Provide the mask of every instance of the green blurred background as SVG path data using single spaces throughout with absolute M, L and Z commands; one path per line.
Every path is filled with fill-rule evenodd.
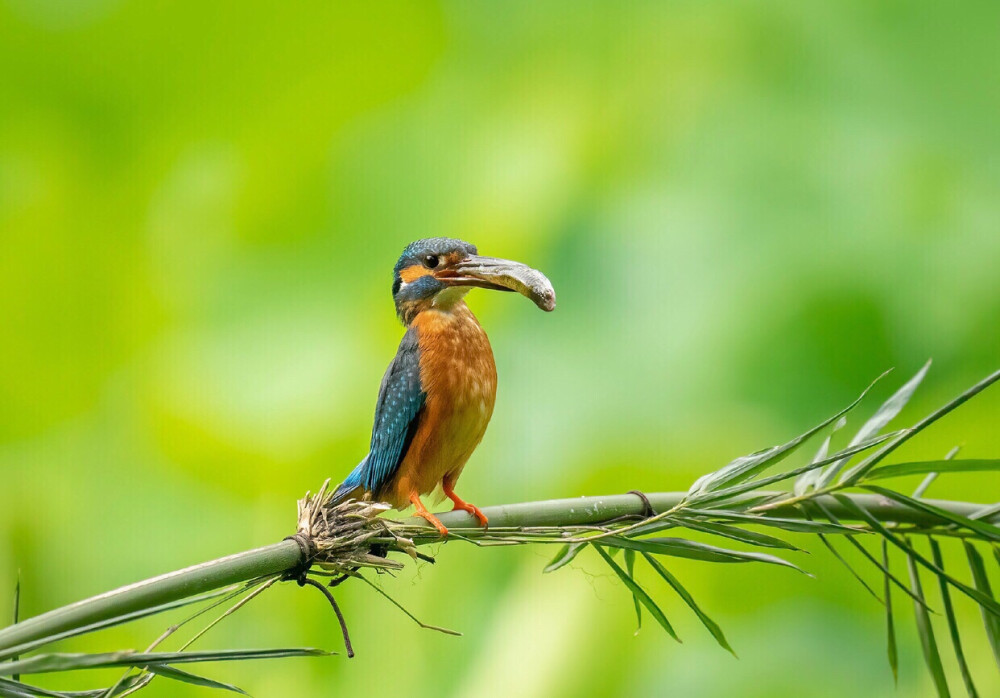
M 843 406 L 884 368 L 898 367 L 854 422 L 932 356 L 936 365 L 903 420 L 910 422 L 1000 365 L 1000 101 L 997 3 L 606 2 L 270 3 L 3 0 L 0 11 L 0 606 L 21 569 L 25 616 L 180 566 L 275 541 L 292 531 L 297 496 L 349 471 L 366 451 L 378 382 L 401 334 L 390 300 L 391 266 L 407 241 L 431 235 L 451 235 L 543 269 L 558 288 L 559 309 L 548 316 L 520 297 L 474 291 L 469 301 L 493 339 L 501 386 L 492 426 L 463 476 L 461 493 L 480 505 L 558 496 L 679 489 L 735 456 L 784 440 Z M 551 576 L 541 574 L 550 549 L 476 549 L 454 542 L 436 547 L 438 565 L 413 567 L 381 584 L 421 619 L 464 631 L 460 639 L 421 630 L 369 589 L 348 583 L 339 594 L 359 657 L 202 667 L 263 697 L 353 694 L 571 696 L 586 694 L 725 696 L 925 695 L 931 693 L 905 603 L 897 598 L 903 657 L 897 690 L 886 663 L 881 608 L 823 550 L 797 558 L 818 580 L 781 570 L 678 562 L 671 567 L 727 632 L 740 660 L 721 651 L 677 598 L 645 576 L 686 642 L 679 647 L 653 625 L 635 637 L 630 596 L 589 556 Z M 341 645 L 334 617 L 319 595 L 286 585 L 262 597 L 199 643 L 200 647 Z M 968 457 L 1000 455 L 1000 393 L 986 394 L 917 440 L 900 458 L 936 458 L 961 442 Z M 968 653 L 984 696 L 1000 688 L 976 609 L 959 600 Z M 930 495 L 995 501 L 996 477 L 942 479 Z M 163 628 L 155 621 L 67 648 L 143 647 Z M 157 680 L 149 696 L 201 696 L 206 690 Z M 938 632 L 955 690 L 957 675 L 943 625 Z

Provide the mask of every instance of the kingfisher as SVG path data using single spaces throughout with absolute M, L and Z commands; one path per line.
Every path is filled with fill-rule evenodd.
M 410 506 L 445 537 L 449 530 L 426 508 L 420 498 L 440 489 L 454 504 L 454 510 L 467 511 L 485 528 L 489 522 L 480 508 L 461 499 L 453 489 L 468 460 L 482 439 L 493 412 L 497 386 L 496 366 L 488 337 L 464 299 L 472 287 L 521 293 L 546 312 L 555 309 L 555 291 L 543 273 L 516 261 L 480 256 L 476 246 L 457 239 L 438 237 L 419 240 L 407 245 L 394 268 L 392 290 L 396 313 L 406 329 L 396 354 L 383 376 L 377 400 L 369 452 L 334 492 L 333 503 L 351 499 L 366 499 L 384 502 L 401 511 Z

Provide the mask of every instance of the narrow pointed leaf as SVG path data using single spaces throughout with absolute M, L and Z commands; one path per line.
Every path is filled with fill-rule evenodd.
M 748 530 L 726 524 L 701 521 L 684 518 L 682 525 L 685 528 L 706 533 L 757 546 L 802 552 L 801 548 L 779 538 L 755 531 Z
M 13 602 L 12 623 L 17 624 L 19 620 L 19 612 L 21 589 L 21 576 L 19 570 L 15 586 Z
M 824 545 L 831 553 L 866 590 L 880 603 L 884 603 L 883 601 L 867 582 L 839 552 L 826 535 L 819 533 L 818 537 Z M 806 519 L 811 521 L 812 519 L 807 508 L 803 505 L 802 509 Z
M 666 617 L 650 596 L 616 564 L 602 545 L 595 545 L 594 547 L 625 585 L 641 602 L 669 635 L 679 642 L 681 641 Z
M 689 509 L 686 513 L 708 516 L 715 518 L 773 527 L 793 532 L 810 533 L 845 534 L 857 534 L 863 532 L 859 529 L 838 523 L 817 521 L 792 519 L 762 515 L 748 514 L 715 509 Z
M 866 481 L 883 479 L 935 472 L 941 473 L 958 472 L 981 472 L 1000 471 L 1000 459 L 961 459 L 957 460 L 945 459 L 937 460 L 897 463 L 879 467 L 872 470 L 865 477 Z
M 794 564 L 776 556 L 765 553 L 731 550 L 696 541 L 680 538 L 646 538 L 638 540 L 620 537 L 601 538 L 601 545 L 629 548 L 641 552 L 693 559 L 711 562 L 733 563 L 762 562 L 788 567 L 807 574 Z
M 549 573 L 559 569 L 573 561 L 580 552 L 586 547 L 587 543 L 575 543 L 563 546 L 557 554 L 547 566 L 543 569 L 543 573 Z
M 665 580 L 694 612 L 721 647 L 736 656 L 735 652 L 729 644 L 720 626 L 714 621 L 701 609 L 687 590 L 659 561 L 647 553 L 643 553 L 644 558 Z
M 916 603 L 925 604 L 923 599 L 914 595 L 910 588 L 900 580 L 890 571 L 889 567 L 881 562 L 874 556 L 859 542 L 852 535 L 848 535 L 844 538 L 850 543 L 867 559 L 881 571 L 886 578 L 894 584 L 906 594 Z M 823 514 L 833 522 L 838 522 L 837 518 L 830 509 L 817 500 L 813 502 L 823 513 Z M 928 612 L 934 613 L 933 609 L 926 605 Z M 883 545 L 887 542 L 885 538 L 882 539 Z
M 974 584 L 978 591 L 992 598 L 993 594 L 983 559 L 976 548 L 969 541 L 963 541 Z M 984 608 L 980 608 L 985 628 L 998 668 L 1000 668 L 1000 618 L 986 612 Z
M 914 491 L 912 497 L 916 499 L 922 498 L 928 489 L 939 476 L 939 472 L 929 472 Z
M 846 486 L 856 483 L 880 462 L 904 443 L 929 426 L 996 382 L 1000 379 L 1000 369 L 977 383 L 955 398 L 933 412 L 897 438 L 892 440 L 877 452 L 846 472 L 840 482 Z
M 951 695 L 948 686 L 929 615 L 927 614 L 925 605 L 914 604 L 915 618 L 924 658 L 935 684 L 938 695 L 943 698 L 947 698 Z M 911 582 L 911 588 L 915 595 L 923 598 L 923 592 L 921 586 L 917 564 L 912 556 L 907 556 L 907 561 Z
M 928 473 L 915 490 L 912 496 L 915 500 L 922 498 L 933 483 L 939 477 L 939 472 L 933 471 Z M 944 461 L 953 461 L 961 449 L 961 446 L 955 446 L 944 456 Z
M 878 445 L 897 437 L 907 430 L 901 430 L 894 432 L 876 436 L 869 440 L 848 447 L 834 455 L 791 470 L 774 474 L 763 478 L 750 480 L 742 483 L 693 496 L 690 500 L 703 507 L 705 503 L 721 500 L 763 488 L 773 484 L 811 472 L 816 472 L 825 465 L 833 462 L 839 458 L 863 452 L 871 449 Z
M 708 474 L 698 479 L 689 490 L 689 494 L 693 495 L 718 489 L 726 485 L 735 484 L 749 478 L 786 457 L 819 431 L 838 420 L 856 406 L 874 385 L 886 374 L 882 374 L 855 400 L 841 411 L 789 442 L 759 451 L 736 459 L 717 471 Z
M 982 519 L 993 520 L 997 514 L 1000 514 L 1000 501 L 991 505 L 986 506 L 969 515 L 970 519 L 978 520 Z
M 12 622 L 15 626 L 19 621 L 20 602 L 21 586 L 21 577 L 19 569 L 15 586 L 13 602 Z M 21 677 L 15 673 L 12 677 L 14 681 L 18 681 Z M 11 655 L 11 659 L 15 661 L 19 658 L 17 653 Z
M 17 698 L 21 698 L 25 697 L 32 698 L 38 697 L 49 698 L 66 698 L 67 693 L 50 690 L 23 683 L 21 681 L 2 678 L 0 678 L 0 696 L 5 698 L 9 696 Z
M 837 550 L 825 534 L 819 534 L 819 538 L 825 546 L 834 556 L 863 587 L 880 603 L 884 603 L 883 601 L 867 582 L 841 554 Z
M 183 671 L 167 665 L 157 665 L 148 665 L 147 669 L 154 674 L 181 682 L 204 687 L 233 692 L 245 695 L 249 695 L 243 690 L 235 686 Z
M 915 375 L 880 406 L 869 420 L 865 422 L 850 442 L 849 447 L 864 442 L 881 431 L 889 422 L 897 416 L 912 396 L 922 381 L 931 365 L 929 360 Z M 832 464 L 823 474 L 818 483 L 818 489 L 830 484 L 843 467 L 850 461 L 850 455 Z
M 818 483 L 822 473 L 818 469 L 814 469 L 803 473 L 798 476 L 793 487 L 793 492 L 796 496 L 800 496 Z M 827 458 L 833 435 L 832 433 L 825 438 L 813 459 L 812 464 L 824 462 Z
M 635 551 L 631 549 L 626 549 L 624 553 L 624 558 L 626 565 L 626 570 L 629 577 L 635 580 L 634 569 L 635 555 Z M 633 593 L 634 610 L 635 610 L 637 625 L 635 635 L 640 632 L 642 624 L 642 609 L 640 599 Z
M 871 527 L 891 543 L 905 552 L 908 557 L 941 577 L 947 582 L 977 602 L 981 608 L 1000 618 L 1000 605 L 993 599 L 955 579 L 922 556 L 910 545 L 888 529 L 868 512 L 858 505 L 851 499 L 840 494 L 833 495 L 847 508 L 854 511 L 855 515 L 867 521 Z
M 228 595 L 234 592 L 233 587 L 228 587 L 217 591 L 152 607 L 78 628 L 74 628 L 57 634 L 48 636 L 35 641 L 20 644 L 0 651 L 0 659 L 10 658 L 14 655 L 21 654 L 63 639 L 93 632 L 190 605 Z
M 974 532 L 989 540 L 1000 541 L 1000 528 L 984 521 L 971 519 L 910 497 L 890 489 L 872 485 L 865 485 L 863 488 L 918 510 L 938 517 L 945 521 L 950 522 Z
M 104 667 L 143 667 L 153 664 L 169 665 L 182 663 L 249 660 L 312 656 L 329 656 L 335 653 L 309 648 L 291 648 L 285 649 L 222 650 L 218 651 L 196 652 L 154 653 L 119 652 L 90 654 L 55 653 L 37 656 L 6 664 L 0 664 L 0 674 L 23 673 L 45 673 Z
M 0 677 L 0 696 L 26 696 L 46 698 L 99 698 L 107 694 L 108 689 L 96 689 L 80 691 L 58 691 L 44 688 Z M 112 694 L 118 695 L 132 688 L 138 683 L 139 677 L 136 675 L 123 682 Z M 6 688 L 10 693 L 5 692 Z
M 887 650 L 887 655 L 894 679 L 894 683 L 898 685 L 898 653 L 891 595 L 892 581 L 892 576 L 889 572 L 888 542 L 882 538 L 882 564 L 884 571 L 884 604 L 886 608 Z
M 5 698 L 35 698 L 36 694 L 29 693 L 18 689 L 17 684 L 18 682 L 11 681 L 8 683 L 5 681 L 0 683 L 0 697 Z
M 957 662 L 968 694 L 970 698 L 978 698 L 978 693 L 975 687 L 962 647 L 958 622 L 954 612 L 947 583 L 942 578 L 938 577 L 944 612 Z M 929 538 L 933 561 L 939 568 L 944 569 L 944 563 L 939 544 L 934 538 Z
M 97 667 L 120 666 L 119 662 L 125 661 L 136 654 L 130 651 L 93 654 L 45 654 L 0 665 L 0 675 L 8 675 L 22 673 L 32 674 L 76 670 Z

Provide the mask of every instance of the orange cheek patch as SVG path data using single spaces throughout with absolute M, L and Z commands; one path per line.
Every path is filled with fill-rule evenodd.
M 401 270 L 400 273 L 400 277 L 404 283 L 411 283 L 420 277 L 430 275 L 432 271 L 419 264 L 417 265 L 412 265 Z

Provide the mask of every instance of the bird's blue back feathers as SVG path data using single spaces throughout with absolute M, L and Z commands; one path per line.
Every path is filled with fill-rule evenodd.
M 382 380 L 377 403 L 369 453 L 348 476 L 334 493 L 334 501 L 339 502 L 360 487 L 377 496 L 378 492 L 391 481 L 405 455 L 414 434 L 426 397 L 420 378 L 419 347 L 416 328 L 410 328 L 403 337 L 395 357 L 389 366 Z

